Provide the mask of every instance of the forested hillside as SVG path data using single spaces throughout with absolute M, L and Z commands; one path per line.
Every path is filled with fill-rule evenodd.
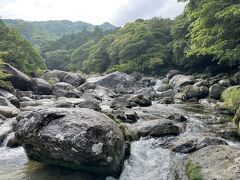
M 41 56 L 40 55 L 38 50 L 32 47 L 31 43 L 30 43 L 21 36 L 18 33 L 18 32 L 8 27 L 0 20 L 0 54 L 2 59 L 6 62 L 12 65 L 22 71 L 28 74 L 32 74 L 41 73 L 45 68 L 45 63 Z
M 173 65 L 182 68 L 215 71 L 222 68 L 237 66 L 239 65 L 240 39 L 239 33 L 240 21 L 240 5 L 239 1 L 220 1 L 214 0 L 207 2 L 202 0 L 196 1 L 189 1 L 183 13 L 174 20 L 157 18 L 146 20 L 139 19 L 132 23 L 128 23 L 117 31 L 99 35 L 93 35 L 97 32 L 91 33 L 86 31 L 82 33 L 65 36 L 58 40 L 50 43 L 42 48 L 42 52 L 49 68 L 53 68 L 77 71 L 82 71 L 86 73 L 99 73 L 118 70 L 130 73 L 136 71 L 151 74 L 158 73 Z M 56 65 L 56 61 L 61 62 Z
M 84 30 L 90 31 L 94 31 L 95 25 L 89 23 L 81 22 L 82 21 L 72 22 L 67 20 L 57 21 L 43 21 L 35 22 L 19 20 L 5 19 L 3 20 L 6 24 L 15 28 L 28 40 L 33 44 L 37 46 L 40 46 L 45 43 L 54 40 L 56 40 L 62 37 L 62 35 L 67 34 L 71 34 L 78 33 Z M 103 30 L 107 30 L 116 29 L 114 28 L 116 27 L 111 24 L 106 22 L 98 26 Z

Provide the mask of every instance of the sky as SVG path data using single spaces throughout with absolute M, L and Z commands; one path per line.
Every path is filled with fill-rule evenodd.
M 1 18 L 8 19 L 21 19 L 31 21 L 59 20 L 82 21 L 94 24 L 101 24 L 104 22 L 109 22 L 117 26 L 121 26 L 130 21 L 140 18 L 146 19 L 154 17 L 173 18 L 180 14 L 183 11 L 184 5 L 183 3 L 178 3 L 177 0 L 0 0 L 0 14 Z

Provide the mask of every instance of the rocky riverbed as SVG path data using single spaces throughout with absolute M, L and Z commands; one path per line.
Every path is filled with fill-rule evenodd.
M 222 92 L 232 86 L 239 86 L 240 74 L 219 74 L 215 76 L 205 75 L 187 75 L 177 70 L 171 70 L 166 76 L 156 78 L 143 76 L 137 73 L 130 75 L 118 72 L 102 76 L 87 79 L 78 74 L 54 70 L 46 72 L 42 78 L 31 78 L 15 69 L 12 69 L 12 83 L 15 89 L 11 92 L 4 90 L 0 90 L 0 173 L 0 179 L 106 179 L 134 180 L 159 179 L 163 180 L 186 179 L 240 179 L 240 156 L 239 133 L 237 128 L 231 121 L 233 114 L 226 109 L 221 98 Z

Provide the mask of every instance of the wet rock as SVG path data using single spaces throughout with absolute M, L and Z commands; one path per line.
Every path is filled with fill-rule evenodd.
M 174 76 L 182 73 L 178 70 L 171 70 L 167 73 L 166 77 L 170 79 Z
M 22 97 L 20 98 L 21 102 L 28 101 L 33 101 L 33 99 L 28 97 Z
M 218 82 L 218 83 L 220 86 L 227 87 L 231 84 L 230 83 L 228 79 L 223 79 Z
M 77 87 L 81 85 L 86 82 L 86 79 L 81 76 L 80 74 L 74 73 L 69 73 L 63 78 L 63 82 L 65 82 L 74 86 Z
M 15 133 L 13 132 L 9 134 L 7 138 L 8 138 L 7 145 L 7 147 L 14 148 L 19 147 L 21 144 L 17 141 L 15 137 Z
M 172 89 L 172 87 L 168 84 L 162 84 L 161 86 L 157 88 L 157 92 L 162 92 Z
M 18 90 L 25 91 L 30 90 L 31 85 L 30 87 L 31 78 L 29 76 L 18 70 L 12 66 L 8 64 L 4 64 L 3 71 L 10 75 L 10 80 L 15 89 L 20 89 Z
M 239 179 L 240 154 L 240 153 L 239 149 L 231 146 L 225 145 L 212 145 L 214 146 L 209 146 L 197 151 L 190 155 L 187 161 L 186 162 L 186 168 L 189 179 L 193 179 L 193 177 L 197 177 L 200 179 Z
M 31 80 L 31 84 L 32 90 L 35 94 L 40 95 L 51 95 L 52 93 L 52 88 L 53 88 L 51 84 L 43 79 L 39 78 L 34 78 Z
M 209 95 L 212 99 L 213 98 L 217 100 L 219 100 L 221 97 L 222 92 L 226 89 L 225 87 L 221 86 L 218 84 L 213 84 L 215 85 L 210 86 L 209 91 Z
M 182 153 L 190 153 L 211 145 L 227 145 L 227 143 L 224 139 L 220 138 L 212 137 L 182 137 L 184 138 L 179 138 L 179 139 L 172 142 L 171 143 L 170 147 L 173 152 Z
M 142 95 L 134 95 L 132 96 L 127 100 L 127 104 L 129 105 L 126 106 L 130 107 L 130 108 L 138 105 L 144 107 L 151 106 L 152 104 L 151 100 L 147 97 Z
M 170 85 L 176 89 L 181 88 L 188 85 L 191 85 L 195 83 L 195 79 L 194 76 L 180 75 L 181 74 L 173 76 L 169 83 Z
M 92 78 L 88 79 L 87 82 L 102 86 L 107 88 L 115 92 L 116 93 L 121 93 L 125 94 L 132 93 L 138 89 L 139 87 L 139 85 L 135 78 L 134 78 L 131 76 L 124 73 L 116 72 L 115 72 L 105 76 Z
M 19 123 L 16 129 L 16 138 L 23 146 L 29 158 L 35 160 L 49 164 L 52 164 L 80 170 L 87 171 L 99 174 L 117 176 L 121 173 L 124 159 L 125 149 L 125 142 L 123 133 L 115 122 L 103 114 L 89 109 L 74 109 L 54 108 L 52 109 L 39 110 L 30 113 L 20 118 Z
M 2 143 L 7 136 L 7 135 L 13 131 L 13 127 L 12 126 L 11 121 L 6 120 L 3 124 L 0 124 L 0 145 Z
M 183 115 L 179 114 L 173 114 L 169 116 L 168 115 L 167 119 L 172 120 L 179 122 L 186 122 L 187 121 L 187 117 L 186 119 Z
M 142 137 L 150 136 L 155 137 L 160 137 L 172 135 L 178 135 L 181 133 L 182 129 L 179 125 L 175 124 L 168 120 L 164 119 L 156 119 L 158 120 L 144 121 L 138 121 L 138 124 L 128 125 L 129 130 L 132 132 L 134 139 L 135 140 L 139 139 Z
M 17 97 L 11 93 L 3 89 L 0 89 L 0 96 L 2 96 L 8 99 L 11 103 L 12 104 L 16 107 L 19 108 L 20 107 L 20 103 Z
M 24 111 L 30 111 L 43 108 L 48 108 L 53 106 L 54 105 L 54 101 L 49 99 L 42 99 L 38 100 L 30 101 L 21 102 L 21 110 Z
M 6 98 L 2 96 L 0 96 L 0 115 L 2 115 L 6 117 L 7 118 L 11 118 L 17 116 L 20 112 L 20 110 L 10 103 L 10 101 Z
M 199 99 L 207 97 L 209 92 L 208 87 L 204 86 L 200 86 L 200 87 L 192 85 L 190 85 L 183 88 L 183 93 L 186 97 L 188 99 L 196 98 Z
M 170 98 L 168 97 L 173 98 L 176 94 L 177 92 L 175 90 L 171 89 L 163 92 L 161 92 L 157 93 L 156 99 L 157 99 Z
M 126 118 L 126 122 L 134 123 L 137 122 L 138 118 L 139 120 L 139 117 L 135 111 L 131 110 L 127 110 L 127 112 L 126 110 L 124 114 Z
M 164 104 L 174 104 L 174 98 L 168 97 L 166 97 L 162 99 L 157 103 Z
M 120 120 L 124 122 L 130 123 L 134 123 L 138 121 L 139 117 L 135 111 L 130 109 L 123 108 L 121 109 L 117 109 L 112 111 L 111 115 L 116 119 Z

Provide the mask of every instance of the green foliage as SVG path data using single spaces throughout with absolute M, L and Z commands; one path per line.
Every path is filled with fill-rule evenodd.
M 10 76 L 4 72 L 1 70 L 3 69 L 1 69 L 4 64 L 4 63 L 0 58 L 0 88 L 5 89 L 11 89 L 12 85 L 11 84 L 8 80 L 8 79 Z M 3 53 L 1 51 L 0 53 L 0 57 L 1 57 Z
M 9 28 L 1 21 L 0 22 L 0 51 L 6 52 L 3 56 L 4 62 L 9 63 L 20 70 L 28 74 L 40 72 L 44 69 L 45 69 L 45 65 L 44 61 L 41 57 L 37 49 L 33 48 L 31 44 L 22 37 L 14 30 Z
M 231 87 L 227 89 L 222 93 L 222 97 L 224 101 L 225 105 L 228 109 L 234 113 L 235 113 L 240 106 L 240 86 L 235 86 Z
M 32 22 L 28 21 L 18 20 L 5 19 L 4 21 L 6 24 L 15 28 L 28 40 L 33 44 L 38 47 L 40 47 L 46 43 L 52 41 L 56 40 L 60 38 L 65 34 L 65 35 L 76 34 L 80 32 L 88 30 L 89 31 L 93 31 L 95 26 L 91 24 L 79 21 L 77 22 L 73 22 L 65 20 L 59 21 L 48 21 Z M 103 23 L 103 24 L 99 26 L 102 30 L 111 30 L 117 28 L 109 23 Z
M 238 65 L 240 57 L 240 38 L 239 34 L 240 30 L 240 1 L 230 0 L 229 1 L 223 0 L 213 0 L 209 1 L 203 0 L 190 0 L 185 9 L 184 13 L 177 18 L 172 32 L 174 38 L 173 47 L 173 52 L 176 60 L 181 64 L 190 63 L 197 64 L 201 63 L 207 66 L 212 63 L 219 64 L 224 64 L 230 66 Z
M 47 59 L 46 64 L 48 68 L 49 69 L 53 70 L 54 69 L 65 70 L 68 62 L 70 61 L 70 57 L 71 57 L 69 52 L 66 50 L 55 50 L 57 51 L 48 52 L 46 53 L 46 57 Z

